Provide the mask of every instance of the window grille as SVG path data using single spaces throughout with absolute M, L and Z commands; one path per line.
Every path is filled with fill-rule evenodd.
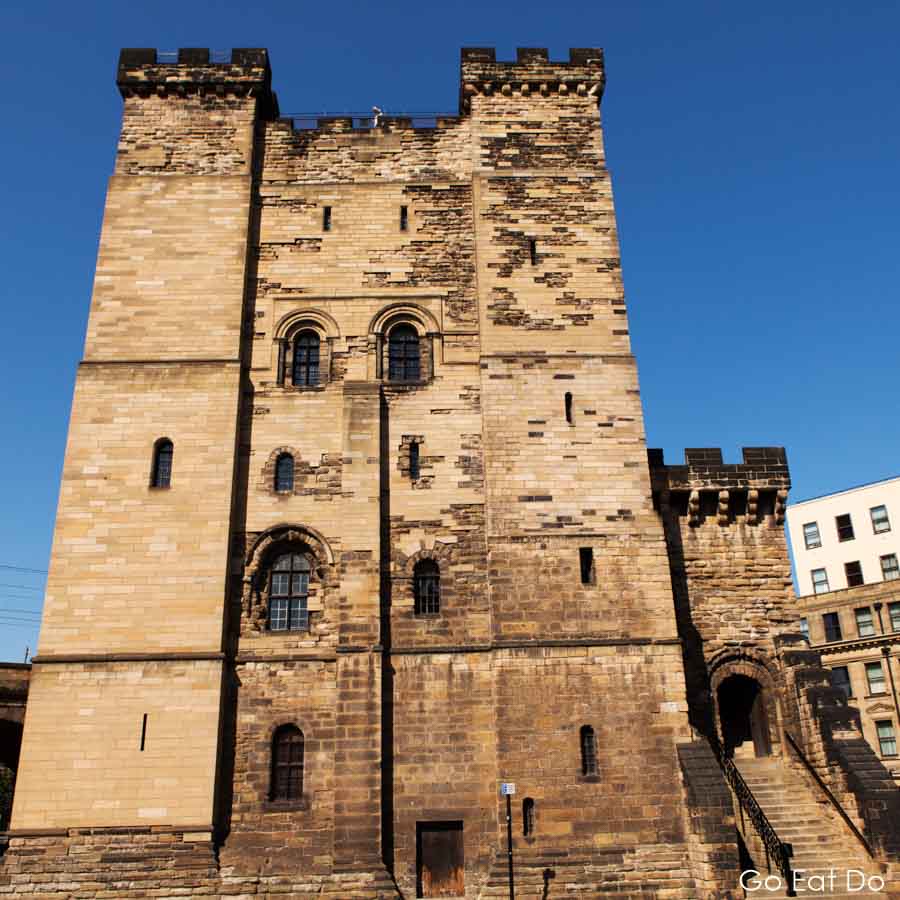
M 399 382 L 414 382 L 420 380 L 420 345 L 419 336 L 414 327 L 408 324 L 402 324 L 393 328 L 390 332 L 388 346 L 389 380 Z
M 272 777 L 271 800 L 299 800 L 303 794 L 304 742 L 304 735 L 296 726 L 286 725 L 277 729 L 273 738 L 272 755 Z
M 285 553 L 278 557 L 272 567 L 270 580 L 269 615 L 269 630 L 274 631 L 289 631 L 304 630 L 308 628 L 308 615 L 307 604 L 310 569 L 310 563 L 305 555 L 298 553 Z
M 294 484 L 294 459 L 291 454 L 285 453 L 279 456 L 276 462 L 275 475 L 275 490 L 281 492 L 288 492 L 293 490 Z
M 597 761 L 595 732 L 592 726 L 586 725 L 581 728 L 580 735 L 582 763 L 582 774 L 585 776 L 597 775 Z
M 166 488 L 170 486 L 171 479 L 174 447 L 170 439 L 159 440 L 155 448 L 151 483 L 153 487 Z
M 297 336 L 294 346 L 293 369 L 292 381 L 295 386 L 305 387 L 318 385 L 320 381 L 320 337 L 316 332 L 309 330 L 304 330 Z
M 416 615 L 431 615 L 440 613 L 440 572 L 437 563 L 432 560 L 423 560 L 416 564 L 414 571 L 414 602 Z

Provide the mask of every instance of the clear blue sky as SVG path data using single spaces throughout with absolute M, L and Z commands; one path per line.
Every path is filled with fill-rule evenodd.
M 734 462 L 742 445 L 786 445 L 798 499 L 897 474 L 900 243 L 900 133 L 897 50 L 900 4 L 809 0 L 737 2 L 461 2 L 443 4 L 366 2 L 70 3 L 21 0 L 2 12 L 0 187 L 5 338 L 1 356 L 0 565 L 47 569 L 75 368 L 81 353 L 107 178 L 111 171 L 121 109 L 114 81 L 119 47 L 269 47 L 282 111 L 456 109 L 459 47 L 496 46 L 499 58 L 512 58 L 516 46 L 548 46 L 554 58 L 565 58 L 570 46 L 604 46 L 609 77 L 602 113 L 618 211 L 630 322 L 641 375 L 649 446 L 663 446 L 670 461 L 686 446 L 721 446 Z M 37 626 L 21 622 L 40 609 L 42 574 L 2 568 L 0 577 L 0 659 L 21 659 L 25 645 L 35 646 Z

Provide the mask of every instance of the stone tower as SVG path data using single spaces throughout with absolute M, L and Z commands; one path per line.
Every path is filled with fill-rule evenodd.
M 202 50 L 123 50 L 117 80 L 126 104 L 115 169 L 108 192 L 84 360 L 79 367 L 39 651 L 34 664 L 4 879 L 11 885 L 41 881 L 50 896 L 265 895 L 352 897 L 498 896 L 506 823 L 499 782 L 517 784 L 514 820 L 521 876 L 535 891 L 612 896 L 728 896 L 739 866 L 730 796 L 709 749 L 688 724 L 714 731 L 707 658 L 721 632 L 685 642 L 694 576 L 709 543 L 684 562 L 671 492 L 684 487 L 656 455 L 648 465 L 636 366 L 630 347 L 613 205 L 598 113 L 604 78 L 601 50 L 581 49 L 554 63 L 543 49 L 520 49 L 515 62 L 497 62 L 493 50 L 467 48 L 462 55 L 460 114 L 424 122 L 398 116 L 280 118 L 264 50 L 236 50 L 221 60 Z M 779 560 L 768 591 L 778 598 L 764 650 L 795 623 Z M 704 592 L 702 609 L 727 617 L 717 593 Z

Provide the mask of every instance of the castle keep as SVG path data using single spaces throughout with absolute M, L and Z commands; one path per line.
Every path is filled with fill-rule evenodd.
M 783 528 L 789 473 L 780 448 L 746 448 L 742 464 L 725 464 L 718 450 L 692 450 L 678 466 L 647 450 L 598 110 L 605 80 L 601 50 L 576 49 L 561 63 L 535 48 L 499 63 L 492 49 L 463 49 L 458 117 L 280 118 L 265 50 L 234 50 L 226 60 L 192 48 L 167 58 L 153 50 L 122 50 L 117 77 L 125 114 L 107 197 L 86 343 L 77 378 L 39 650 L 33 666 L 8 847 L 0 863 L 0 896 L 133 898 L 150 896 L 505 897 L 507 811 L 498 785 L 512 781 L 517 897 L 736 897 L 742 860 L 821 862 L 779 819 L 779 805 L 813 809 L 831 851 L 884 874 L 897 856 L 897 790 L 798 629 Z M 769 831 L 745 798 L 757 786 Z

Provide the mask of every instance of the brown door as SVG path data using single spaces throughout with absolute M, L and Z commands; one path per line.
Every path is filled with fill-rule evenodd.
M 462 822 L 445 822 L 417 823 L 417 863 L 418 897 L 426 898 L 435 897 L 465 897 L 463 833 Z

